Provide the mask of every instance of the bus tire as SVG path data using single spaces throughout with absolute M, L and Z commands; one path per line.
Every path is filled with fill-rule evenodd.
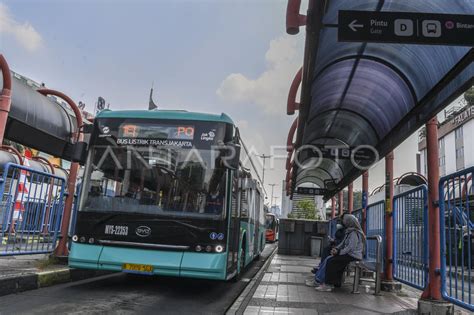
M 242 275 L 245 268 L 245 237 L 244 240 L 242 242 L 239 254 L 239 263 L 238 270 L 235 276 L 232 280 L 233 282 L 237 282 L 240 281 Z

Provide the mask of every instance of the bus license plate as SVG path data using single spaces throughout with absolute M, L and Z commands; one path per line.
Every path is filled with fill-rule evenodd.
M 122 271 L 125 272 L 130 273 L 149 274 L 153 274 L 153 267 L 152 265 L 136 264 L 124 263 L 122 266 Z

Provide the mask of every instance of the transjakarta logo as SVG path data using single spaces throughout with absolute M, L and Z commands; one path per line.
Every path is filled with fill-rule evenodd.
M 215 130 L 213 130 L 207 133 L 202 133 L 201 138 L 202 141 L 213 141 L 215 137 Z
M 151 228 L 147 226 L 140 226 L 136 228 L 135 231 L 136 234 L 141 237 L 147 237 L 151 235 Z

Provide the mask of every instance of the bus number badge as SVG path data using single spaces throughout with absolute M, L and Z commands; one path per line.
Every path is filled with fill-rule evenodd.
M 128 226 L 109 225 L 105 225 L 105 234 L 112 235 L 127 236 L 128 234 Z

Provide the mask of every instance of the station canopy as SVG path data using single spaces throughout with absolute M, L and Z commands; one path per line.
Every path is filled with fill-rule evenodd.
M 314 23 L 307 32 L 305 70 L 309 79 L 303 80 L 302 95 L 296 146 L 311 144 L 322 145 L 346 145 L 352 147 L 367 145 L 375 147 L 382 158 L 423 125 L 474 83 L 474 47 L 427 45 L 338 42 L 338 10 L 459 14 L 474 14 L 474 1 L 468 0 L 379 0 L 326 0 L 324 10 L 314 10 L 308 20 Z M 329 191 L 327 199 L 361 175 L 363 171 L 353 166 L 350 160 L 324 159 L 319 166 L 305 169 L 295 167 L 293 174 L 294 187 L 309 181 Z M 409 160 L 416 157 L 397 157 Z

